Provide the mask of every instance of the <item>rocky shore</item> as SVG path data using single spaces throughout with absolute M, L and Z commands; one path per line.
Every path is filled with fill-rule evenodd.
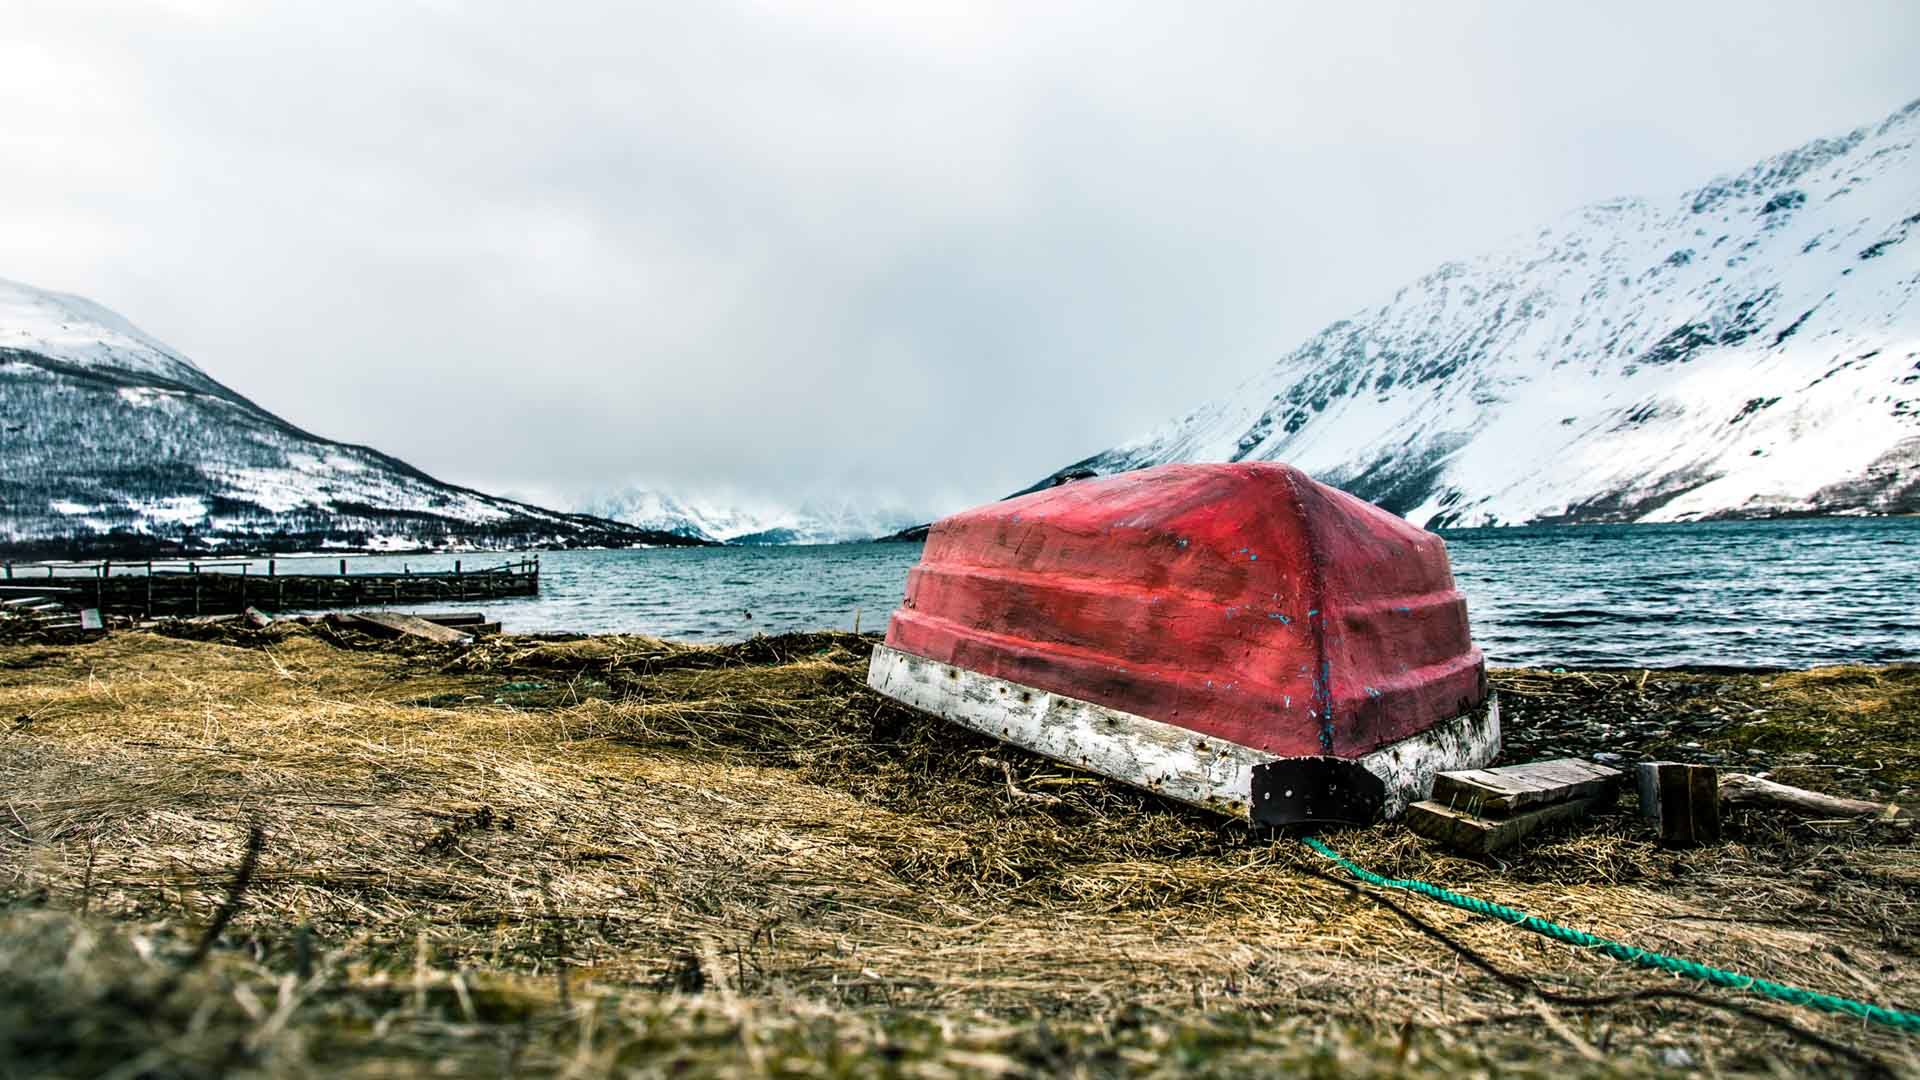
M 1338 886 L 1307 847 L 1061 767 L 891 705 L 863 685 L 871 637 L 803 633 L 706 648 L 635 637 L 486 637 L 470 645 L 396 644 L 324 622 L 177 626 L 80 642 L 0 645 L 0 1073 L 93 1076 L 134 1062 L 142 1075 L 680 1074 L 761 1076 L 1402 1075 L 1410 1069 L 1499 1076 L 1655 1075 L 1699 1065 L 1723 1074 L 1855 1073 L 1912 1055 L 1905 1036 L 1721 992 L 1673 999 L 1673 981 L 1432 904 L 1417 909 L 1447 945 L 1369 895 Z M 1342 854 L 1378 872 L 1422 879 L 1711 964 L 1891 1003 L 1920 997 L 1920 839 L 1896 824 L 1794 822 L 1744 810 L 1729 816 L 1726 844 L 1686 851 L 1662 850 L 1652 827 L 1626 808 L 1575 823 L 1483 861 L 1446 853 L 1393 824 L 1323 834 Z M 1607 755 L 1725 762 L 1837 794 L 1904 798 L 1920 748 L 1920 672 L 1908 667 L 1771 673 L 1498 671 L 1509 759 Z M 1548 1010 L 1526 984 L 1595 1002 Z

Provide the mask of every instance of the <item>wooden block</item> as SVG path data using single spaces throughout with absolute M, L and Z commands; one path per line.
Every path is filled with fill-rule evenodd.
M 1670 762 L 1640 763 L 1636 768 L 1642 815 L 1659 820 L 1663 846 L 1688 847 L 1719 841 L 1721 834 L 1718 770 L 1713 767 Z
M 104 624 L 99 609 L 89 608 L 81 611 L 79 617 L 82 630 L 97 631 L 104 629 Z
M 394 635 L 410 636 L 442 644 L 462 644 L 471 642 L 471 635 L 414 616 L 390 612 L 355 612 L 352 616 L 357 622 L 384 630 Z
M 256 629 L 263 629 L 271 625 L 274 621 L 273 617 L 252 606 L 247 606 L 242 613 L 247 622 Z
M 1473 814 L 1502 816 L 1526 809 L 1578 798 L 1612 798 L 1623 776 L 1622 771 L 1574 757 L 1491 769 L 1461 770 L 1437 774 L 1431 800 Z
M 1573 799 L 1519 812 L 1505 818 L 1483 818 L 1451 808 L 1432 799 L 1409 806 L 1404 817 L 1406 824 L 1417 833 L 1468 854 L 1485 854 L 1505 849 L 1527 836 L 1548 826 L 1584 817 L 1601 802 L 1599 796 Z

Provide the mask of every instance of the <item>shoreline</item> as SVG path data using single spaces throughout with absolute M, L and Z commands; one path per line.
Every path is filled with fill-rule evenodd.
M 1216 1074 L 1306 1069 L 1395 1076 L 1407 1067 L 1526 1076 L 1659 1073 L 1682 1055 L 1735 1074 L 1774 1067 L 1848 1072 L 1848 1063 L 1714 1008 L 1659 1000 L 1566 1015 L 1598 1062 L 1514 995 L 1381 906 L 1328 883 L 1305 848 L 1059 766 L 893 706 L 864 687 L 865 635 L 789 634 L 695 647 L 635 636 L 487 637 L 467 647 L 383 643 L 342 629 L 181 623 L 182 638 L 133 631 L 82 644 L 0 645 L 0 786 L 9 792 L 0 874 L 0 1060 L 116 1063 L 147 1053 L 188 1072 L 228 1059 L 272 1071 L 508 1071 L 541 1074 L 626 1068 L 767 1073 L 834 1061 L 839 1072 L 1017 1073 L 1131 1072 L 1168 1053 Z M 1377 872 L 1423 878 L 1635 942 L 1816 988 L 1898 1002 L 1920 997 L 1920 839 L 1897 825 L 1785 822 L 1745 809 L 1729 815 L 1727 845 L 1672 853 L 1634 812 L 1614 810 L 1481 862 L 1446 854 L 1390 824 L 1329 834 L 1335 849 Z M 1513 758 L 1555 752 L 1714 753 L 1833 794 L 1873 796 L 1920 784 L 1920 669 L 1847 667 L 1761 675 L 1496 670 Z M 1667 982 L 1490 922 L 1418 908 L 1506 972 L 1527 972 L 1571 993 L 1613 993 Z M 1769 1009 L 1827 1037 L 1897 1063 L 1907 1041 L 1821 1014 Z M 31 1024 L 8 1023 L 8 1002 L 32 1001 Z

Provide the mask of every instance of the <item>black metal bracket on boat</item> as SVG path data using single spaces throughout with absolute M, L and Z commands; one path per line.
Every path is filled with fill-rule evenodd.
M 1387 796 L 1385 781 L 1354 760 L 1327 756 L 1289 757 L 1252 767 L 1250 818 L 1255 824 L 1274 826 L 1318 822 L 1369 824 L 1379 818 Z

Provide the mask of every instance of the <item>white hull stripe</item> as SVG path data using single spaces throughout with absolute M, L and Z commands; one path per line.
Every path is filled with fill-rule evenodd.
M 1224 814 L 1248 820 L 1253 768 L 1283 757 L 1151 719 L 964 669 L 877 644 L 870 665 L 868 684 L 882 694 L 914 708 L 1071 765 Z M 1411 802 L 1427 798 L 1436 772 L 1483 767 L 1497 756 L 1500 743 L 1497 701 L 1490 698 L 1488 706 L 1362 756 L 1358 762 L 1386 785 L 1385 817 L 1395 817 Z

